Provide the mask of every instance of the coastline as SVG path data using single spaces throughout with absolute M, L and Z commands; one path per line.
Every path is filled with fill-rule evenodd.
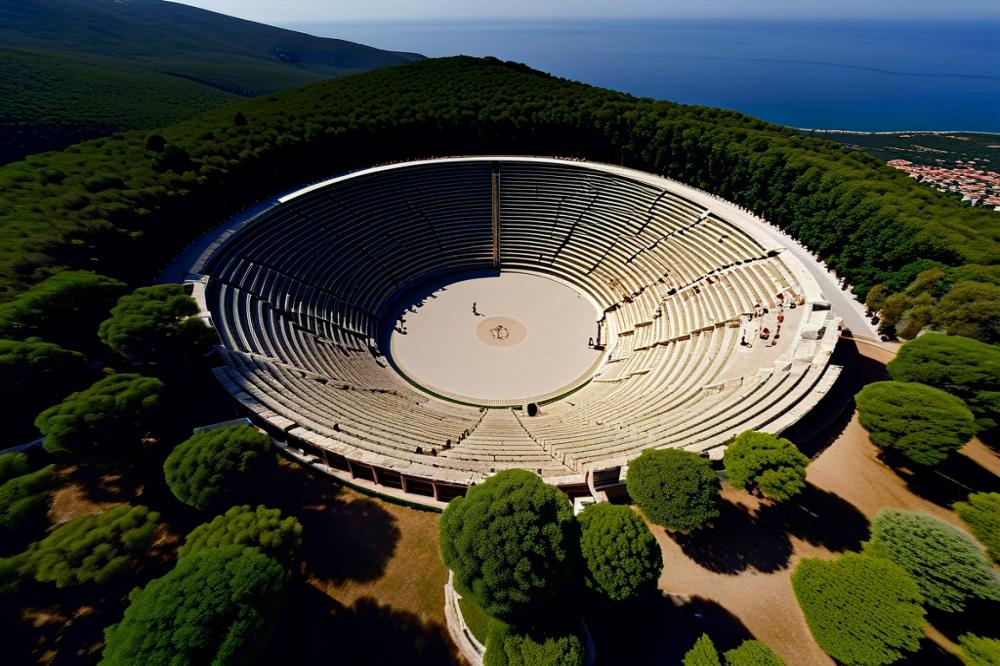
M 876 131 L 866 130 L 831 129 L 811 128 L 804 128 L 788 126 L 792 129 L 803 132 L 857 135 L 894 135 L 903 134 L 928 135 L 971 134 L 994 136 L 1000 136 L 1000 131 L 966 130 L 908 130 L 904 129 L 887 131 L 883 130 Z

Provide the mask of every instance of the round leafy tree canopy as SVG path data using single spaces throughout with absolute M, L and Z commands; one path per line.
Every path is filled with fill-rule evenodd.
M 656 450 L 650 448 L 630 463 L 627 478 L 627 491 L 653 522 L 678 531 L 688 531 L 699 527 L 719 514 L 718 506 L 721 482 L 708 459 L 689 452 L 673 449 Z
M 517 629 L 497 620 L 492 620 L 489 625 L 482 666 L 582 666 L 585 654 L 582 642 L 575 632 L 564 630 L 545 630 L 536 628 L 524 629 Z
M 992 492 L 972 493 L 965 502 L 957 502 L 954 507 L 955 511 L 970 528 L 978 540 L 985 546 L 990 557 L 995 563 L 1000 564 L 1000 493 Z
M 252 548 L 227 546 L 206 550 L 180 559 L 175 567 L 164 576 L 152 581 L 144 588 L 135 588 L 129 596 L 130 603 L 121 622 L 106 629 L 102 663 L 109 666 L 141 664 L 216 664 L 225 666 L 249 663 L 257 652 L 270 638 L 282 603 L 287 572 L 279 563 Z
M 778 501 L 786 500 L 801 493 L 806 487 L 806 467 L 810 461 L 790 440 L 763 432 L 745 431 L 736 437 L 726 448 L 723 460 L 729 483 L 734 487 L 749 490 L 759 490 L 765 497 Z
M 902 345 L 895 359 L 886 366 L 893 380 L 920 383 L 944 390 L 962 399 L 973 413 L 980 429 L 994 429 L 1000 421 L 1000 347 L 966 337 L 929 333 Z
M 111 317 L 100 324 L 99 338 L 114 351 L 132 363 L 145 366 L 160 366 L 182 360 L 189 354 L 208 352 L 217 340 L 216 333 L 200 319 L 194 317 L 198 312 L 198 306 L 184 285 L 164 284 L 136 289 L 133 293 L 121 297 L 111 312 Z
M 231 507 L 224 515 L 217 516 L 210 522 L 198 526 L 187 536 L 184 544 L 179 551 L 181 558 L 206 549 L 229 545 L 237 545 L 253 547 L 281 562 L 289 564 L 300 546 L 302 538 L 302 525 L 294 516 L 282 517 L 280 510 L 268 508 L 262 505 L 254 508 L 248 505 Z
M 1000 285 L 969 281 L 964 281 L 953 284 L 950 290 L 939 301 L 934 320 L 935 325 L 946 330 L 949 334 L 974 338 L 990 344 L 1000 344 Z
M 126 290 L 126 285 L 120 281 L 87 271 L 65 271 L 49 277 L 6 303 L 0 304 L 0 337 L 22 340 L 36 336 L 69 349 L 87 352 L 98 347 L 97 328 L 119 296 Z
M 32 424 L 39 412 L 57 402 L 68 394 L 86 384 L 87 370 L 86 358 L 78 352 L 66 350 L 54 344 L 33 339 L 26 341 L 0 340 L 0 399 L 0 404 L 4 405 L 6 421 L 4 430 L 0 432 L 0 447 L 19 444 L 36 436 Z
M 882 448 L 896 449 L 912 461 L 922 465 L 934 465 L 941 462 L 968 442 L 977 431 L 973 415 L 962 400 L 939 389 L 916 383 L 889 381 L 868 384 L 856 396 L 860 424 L 868 431 L 873 443 Z
M 9 452 L 0 455 L 0 486 L 12 479 L 28 473 L 31 468 L 30 462 L 27 454 L 20 452 Z
M 259 484 L 275 464 L 269 436 L 249 425 L 231 425 L 198 432 L 177 446 L 166 458 L 164 468 L 167 484 L 179 500 L 193 507 L 204 510 L 222 506 L 240 497 L 249 489 Z
M 59 588 L 85 583 L 103 584 L 112 578 L 127 571 L 145 555 L 153 539 L 159 517 L 158 513 L 149 511 L 146 507 L 125 505 L 110 509 L 102 513 L 77 517 L 59 526 L 41 541 L 33 545 L 27 552 L 25 569 L 41 582 L 53 582 Z
M 1000 666 L 1000 639 L 996 638 L 978 636 L 967 632 L 959 637 L 960 650 L 964 663 L 968 666 Z
M 55 466 L 50 465 L 34 471 L 22 474 L 17 473 L 28 462 L 26 458 L 10 459 L 6 471 L 13 476 L 0 484 L 0 535 L 7 531 L 10 537 L 12 532 L 21 533 L 33 524 L 43 525 L 48 510 L 50 495 Z
M 765 644 L 756 640 L 746 640 L 736 648 L 725 652 L 726 666 L 784 666 L 784 662 Z
M 917 584 L 927 605 L 946 612 L 961 612 L 971 599 L 1000 600 L 1000 578 L 987 561 L 979 545 L 959 529 L 924 514 L 893 509 L 883 509 L 872 519 L 871 538 L 864 546 L 864 554 L 891 560 L 908 572 Z
M 159 380 L 134 374 L 116 374 L 101 379 L 85 390 L 71 394 L 59 404 L 45 410 L 37 417 L 35 424 L 45 437 L 43 447 L 52 454 L 79 453 L 94 453 L 101 449 L 119 449 L 138 443 L 139 438 L 148 428 L 150 419 L 158 406 L 163 385 Z
M 917 650 L 922 636 L 924 612 L 918 587 L 905 570 L 890 561 L 852 553 L 831 561 L 816 559 L 803 559 L 791 576 L 793 589 L 812 633 L 819 644 L 831 657 L 848 666 L 886 666 Z
M 696 641 L 692 647 L 685 655 L 683 661 L 683 666 L 722 666 L 721 660 L 718 651 L 713 642 L 708 634 L 702 634 Z
M 442 561 L 453 571 L 455 587 L 461 595 L 470 597 L 486 614 L 506 619 L 542 611 L 542 605 L 556 596 L 573 575 L 573 513 L 568 498 L 560 491 L 526 470 L 506 470 L 469 489 L 466 496 L 451 500 L 440 521 L 440 545 Z
M 587 572 L 586 579 L 587 585 L 614 601 L 620 601 L 635 598 L 654 589 L 663 567 L 662 555 L 655 538 L 641 518 L 630 507 L 602 502 L 588 507 L 577 517 L 581 527 L 581 551 Z

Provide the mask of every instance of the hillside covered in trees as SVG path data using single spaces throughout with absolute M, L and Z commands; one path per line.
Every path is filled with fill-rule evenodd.
M 1000 230 L 990 212 L 968 209 L 860 153 L 737 113 L 639 98 L 549 76 L 520 65 L 489 59 L 457 57 L 422 61 L 328 81 L 227 107 L 158 131 L 120 133 L 0 168 L 0 299 L 8 300 L 50 275 L 70 268 L 92 270 L 135 284 L 148 280 L 164 262 L 194 237 L 266 193 L 318 177 L 386 161 L 438 155 L 499 153 L 573 155 L 660 173 L 716 193 L 756 211 L 810 246 L 864 295 L 877 285 L 880 299 L 898 293 L 910 300 L 895 304 L 903 313 L 914 304 L 931 312 L 946 305 L 945 328 L 993 342 L 1000 338 L 991 303 L 1000 287 Z M 947 300 L 954 290 L 964 295 L 956 304 Z
M 161 0 L 13 0 L 0 5 L 0 159 L 0 163 L 126 129 L 148 129 L 178 121 L 237 100 L 303 85 L 332 77 L 405 62 L 422 57 L 414 54 L 391 52 L 341 40 L 316 37 Z

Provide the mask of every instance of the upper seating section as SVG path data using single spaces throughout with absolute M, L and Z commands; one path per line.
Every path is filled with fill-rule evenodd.
M 258 216 L 213 255 L 205 271 L 214 278 L 260 297 L 272 306 L 300 317 L 321 317 L 350 330 L 373 337 L 375 321 L 392 294 L 411 281 L 434 271 L 471 269 L 492 264 L 492 227 L 490 166 L 489 162 L 438 163 L 374 172 L 363 178 L 349 178 L 305 192 Z
M 504 162 L 500 165 L 501 261 L 503 266 L 548 271 L 569 279 L 593 295 L 606 308 L 629 298 L 651 298 L 655 308 L 654 286 L 678 289 L 714 272 L 740 262 L 762 258 L 767 251 L 758 242 L 696 203 L 660 187 L 571 163 Z

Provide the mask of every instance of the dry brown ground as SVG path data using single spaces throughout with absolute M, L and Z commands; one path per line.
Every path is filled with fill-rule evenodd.
M 969 444 L 955 458 L 932 473 L 915 473 L 904 468 L 893 469 L 879 459 L 879 451 L 871 444 L 855 413 L 828 447 L 823 450 L 808 467 L 809 488 L 801 500 L 782 507 L 764 506 L 747 494 L 726 487 L 722 514 L 712 527 L 689 537 L 669 535 L 661 528 L 653 528 L 664 554 L 665 567 L 659 587 L 679 603 L 691 598 L 719 605 L 730 615 L 721 622 L 711 618 L 696 629 L 708 631 L 727 648 L 751 635 L 771 646 L 790 665 L 834 664 L 814 641 L 792 591 L 790 575 L 801 558 L 816 557 L 830 558 L 847 550 L 855 550 L 867 536 L 867 522 L 880 508 L 891 507 L 924 512 L 961 526 L 961 521 L 948 509 L 951 503 L 976 490 L 995 489 L 1000 477 L 1000 457 L 976 440 Z M 929 641 L 912 663 L 955 663 L 948 638 L 929 625 Z M 879 347 L 859 345 L 862 355 L 879 365 L 891 360 L 893 353 Z M 864 381 L 873 379 L 870 369 L 860 373 Z
M 337 655 L 331 661 L 350 663 L 446 664 L 459 662 L 445 625 L 443 588 L 448 574 L 438 555 L 438 514 L 404 507 L 337 486 L 329 480 L 286 463 L 279 506 L 299 517 L 304 527 L 302 575 L 293 580 L 279 629 L 269 648 L 257 659 L 259 664 L 313 662 L 323 654 Z
M 270 495 L 261 501 L 298 517 L 304 526 L 302 562 L 290 581 L 288 599 L 270 647 L 258 658 L 258 664 L 322 662 L 324 655 L 336 655 L 339 663 L 457 664 L 456 653 L 445 628 L 443 587 L 448 574 L 438 556 L 438 514 L 406 508 L 344 488 L 284 460 Z M 121 618 L 128 590 L 166 572 L 173 564 L 176 548 L 194 525 L 211 518 L 182 506 L 170 496 L 155 468 L 125 472 L 100 471 L 84 466 L 71 466 L 58 471 L 49 519 L 54 526 L 77 516 L 100 512 L 122 503 L 144 504 L 162 512 L 163 527 L 148 562 L 136 573 L 116 586 L 97 589 L 86 587 L 61 590 L 33 582 L 17 612 L 18 620 L 1 632 L 13 663 L 65 664 L 94 663 L 100 658 L 103 628 Z

